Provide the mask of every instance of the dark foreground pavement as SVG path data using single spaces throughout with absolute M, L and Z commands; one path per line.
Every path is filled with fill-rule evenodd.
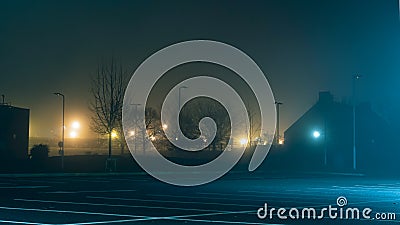
M 400 224 L 400 180 L 388 179 L 372 179 L 354 176 L 339 176 L 327 178 L 316 177 L 310 178 L 287 178 L 279 176 L 264 176 L 253 174 L 244 175 L 228 175 L 213 183 L 197 187 L 177 187 L 162 183 L 146 175 L 83 176 L 64 176 L 48 177 L 44 176 L 28 177 L 6 177 L 0 178 L 0 222 L 6 224 L 151 224 L 380 224 L 384 225 L 393 224 Z M 257 217 L 257 210 L 262 207 L 267 203 L 269 209 L 284 207 L 288 210 L 292 207 L 299 209 L 301 218 L 301 209 L 305 207 L 314 207 L 317 211 L 324 207 L 331 205 L 338 208 L 356 207 L 362 210 L 367 207 L 371 208 L 370 219 L 351 220 L 339 219 L 332 220 L 326 212 L 323 219 L 279 219 L 274 210 L 273 220 L 268 217 L 262 220 Z M 347 205 L 338 207 L 336 200 L 340 196 L 346 197 Z M 377 219 L 383 217 L 392 217 L 395 212 L 396 219 Z

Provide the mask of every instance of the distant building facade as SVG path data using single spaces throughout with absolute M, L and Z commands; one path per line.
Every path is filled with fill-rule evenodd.
M 0 161 L 19 160 L 27 159 L 28 155 L 29 133 L 29 119 L 30 111 L 29 109 L 19 108 L 4 104 L 0 104 Z
M 348 171 L 353 169 L 353 109 L 352 105 L 334 101 L 333 95 L 329 92 L 320 92 L 318 102 L 314 105 L 291 126 L 285 132 L 285 146 L 288 163 L 295 167 L 308 170 L 325 168 L 336 171 Z M 400 158 L 398 141 L 396 141 L 395 133 L 388 123 L 372 110 L 370 104 L 364 104 L 356 105 L 356 139 L 357 171 L 385 170 L 395 170 L 399 168 L 399 162 Z

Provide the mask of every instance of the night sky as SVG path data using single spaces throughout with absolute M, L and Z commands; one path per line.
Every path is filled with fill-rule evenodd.
M 268 78 L 276 99 L 284 103 L 281 109 L 281 133 L 315 103 L 320 90 L 330 90 L 338 100 L 349 100 L 351 93 L 351 80 L 353 75 L 362 74 L 358 91 L 359 101 L 370 101 L 375 109 L 393 124 L 400 124 L 396 118 L 400 111 L 399 93 L 400 77 L 400 37 L 399 2 L 395 0 L 357 1 L 342 0 L 322 1 L 295 0 L 291 1 L 196 1 L 189 2 L 155 1 L 10 1 L 0 1 L 0 94 L 6 94 L 6 100 L 14 105 L 31 109 L 31 136 L 52 136 L 51 130 L 57 130 L 61 122 L 61 99 L 51 93 L 60 91 L 66 95 L 66 125 L 78 119 L 86 130 L 84 136 L 95 136 L 88 129 L 89 122 L 90 78 L 95 72 L 99 62 L 115 58 L 132 72 L 146 58 L 156 51 L 171 44 L 186 40 L 199 39 L 209 39 L 228 43 L 244 51 L 256 61 Z

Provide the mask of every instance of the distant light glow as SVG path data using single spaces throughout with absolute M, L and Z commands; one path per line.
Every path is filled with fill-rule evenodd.
M 150 136 L 151 141 L 157 140 L 156 139 L 156 137 L 154 136 Z
M 130 131 L 129 134 L 130 136 L 134 136 L 135 135 L 135 131 Z
M 282 138 L 281 137 L 278 141 L 279 146 L 280 145 L 283 145 L 284 143 L 284 139 Z
M 320 133 L 319 131 L 314 131 L 313 134 L 314 139 L 315 138 L 319 138 L 321 134 Z
M 80 128 L 80 123 L 78 121 L 74 121 L 71 126 L 73 127 L 71 128 L 78 129 Z
M 70 138 L 77 138 L 78 137 L 78 133 L 75 131 L 71 131 L 69 134 Z
M 118 138 L 118 135 L 116 131 L 112 131 L 111 134 L 111 138 Z
M 240 139 L 240 144 L 242 145 L 246 145 L 248 142 L 248 140 L 244 138 Z
M 162 126 L 164 130 L 168 128 L 168 125 L 167 124 L 163 124 Z

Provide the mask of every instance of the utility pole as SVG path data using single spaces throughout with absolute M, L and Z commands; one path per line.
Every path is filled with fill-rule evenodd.
M 361 75 L 357 75 L 353 76 L 352 84 L 353 88 L 352 87 L 353 95 L 353 170 L 356 170 L 357 168 L 357 160 L 356 141 L 356 81 L 361 78 Z
M 62 133 L 61 150 L 61 167 L 63 171 L 64 169 L 64 146 L 65 146 L 64 142 L 65 136 L 65 95 L 61 93 L 57 92 L 58 93 L 53 93 L 54 95 L 61 96 L 62 98 Z
M 180 88 L 179 86 L 178 93 L 178 112 L 177 110 L 178 114 L 178 118 L 179 118 L 181 107 L 181 90 L 184 89 L 189 88 L 186 86 L 181 86 Z M 176 140 L 180 139 L 182 137 L 176 137 Z
M 137 111 L 138 106 L 142 105 L 140 104 L 136 104 L 132 103 L 131 106 L 132 104 L 135 108 L 135 114 L 134 129 L 134 151 L 136 154 L 137 148 L 137 134 L 138 136 L 137 127 L 137 117 L 138 109 Z
M 279 144 L 280 132 L 280 106 L 284 103 L 276 101 L 275 103 L 276 107 L 277 117 L 276 132 L 275 139 L 275 144 Z
M 328 149 L 326 148 L 328 148 L 327 143 L 327 125 L 326 116 L 325 114 L 324 123 L 324 165 L 327 166 L 327 155 L 328 153 L 327 154 Z
M 180 88 L 179 86 L 178 93 L 178 116 L 180 111 L 181 105 L 181 90 L 184 89 L 189 88 L 186 86 L 181 86 Z

